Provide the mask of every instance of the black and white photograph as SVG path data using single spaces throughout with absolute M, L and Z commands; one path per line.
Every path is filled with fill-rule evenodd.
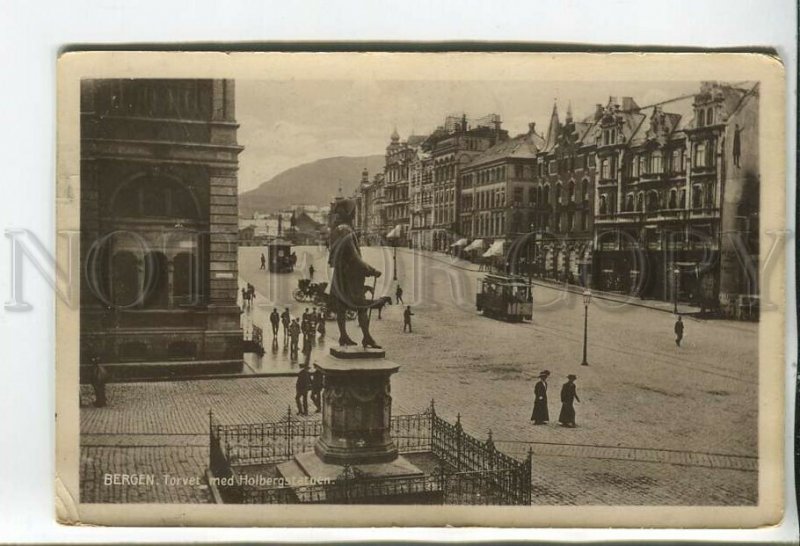
M 58 402 L 71 404 L 69 459 L 76 477 L 75 503 L 101 511 L 147 504 L 155 522 L 163 505 L 182 505 L 178 522 L 195 508 L 247 510 L 258 504 L 264 524 L 288 523 L 275 515 L 305 508 L 333 526 L 341 515 L 358 519 L 365 505 L 401 525 L 424 523 L 450 508 L 508 511 L 507 527 L 556 521 L 577 526 L 593 508 L 617 508 L 611 522 L 642 522 L 663 525 L 659 509 L 676 508 L 675 521 L 702 528 L 701 514 L 730 515 L 728 526 L 769 524 L 780 520 L 782 467 L 783 395 L 783 145 L 769 136 L 783 131 L 782 68 L 766 55 L 722 54 L 703 55 L 471 54 L 464 58 L 435 54 L 281 54 L 252 72 L 159 62 L 152 70 L 71 73 L 70 115 L 58 119 L 76 139 L 61 162 L 56 200 L 61 223 L 80 230 L 73 268 L 80 279 L 77 305 L 59 307 Z M 437 523 L 484 521 L 472 510 Z M 539 519 L 553 508 L 560 519 Z

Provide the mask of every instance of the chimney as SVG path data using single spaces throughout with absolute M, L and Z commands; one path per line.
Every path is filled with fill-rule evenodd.
M 603 113 L 603 108 L 602 104 L 596 104 L 596 106 L 594 118 L 595 120 L 599 120 L 602 117 Z
M 528 125 L 529 129 L 528 134 L 530 135 L 534 135 L 535 133 L 535 129 L 536 123 L 534 122 L 529 122 Z

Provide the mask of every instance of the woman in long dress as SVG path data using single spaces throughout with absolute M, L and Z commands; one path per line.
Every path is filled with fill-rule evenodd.
M 545 370 L 539 374 L 539 379 L 534 388 L 534 405 L 531 419 L 535 425 L 543 424 L 549 421 L 549 415 L 547 399 L 547 383 L 546 381 L 549 375 L 549 371 Z
M 562 405 L 559 417 L 559 422 L 562 426 L 572 428 L 576 427 L 575 418 L 575 410 L 573 404 L 574 400 L 580 401 L 576 391 L 576 386 L 574 382 L 577 376 L 571 374 L 566 377 L 568 377 L 568 381 L 562 386 L 561 395 L 561 399 Z

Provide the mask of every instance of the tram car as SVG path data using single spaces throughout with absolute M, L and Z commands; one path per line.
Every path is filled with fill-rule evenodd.
M 477 310 L 485 316 L 511 322 L 519 322 L 532 319 L 533 302 L 532 297 L 532 286 L 528 280 L 518 276 L 509 276 L 490 274 L 479 280 L 476 301 Z
M 296 254 L 291 251 L 291 242 L 280 239 L 274 239 L 267 246 L 268 261 L 269 271 L 276 273 L 287 273 L 293 271 L 297 259 Z

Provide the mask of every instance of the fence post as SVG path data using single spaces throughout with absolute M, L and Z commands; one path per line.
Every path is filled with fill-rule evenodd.
M 463 431 L 462 426 L 460 420 L 460 411 L 457 415 L 456 426 L 455 424 L 456 432 L 456 440 L 457 444 L 456 455 L 457 453 L 456 462 L 456 467 L 459 472 L 462 468 L 463 444 Z
M 528 452 L 524 466 L 525 470 L 523 478 L 524 480 L 524 502 L 529 505 L 532 503 L 532 457 L 533 453 L 532 446 L 530 446 Z
M 291 457 L 293 452 L 292 445 L 292 429 L 291 425 L 292 417 L 292 410 L 291 405 L 287 405 L 287 413 L 286 438 L 286 454 L 287 458 Z

